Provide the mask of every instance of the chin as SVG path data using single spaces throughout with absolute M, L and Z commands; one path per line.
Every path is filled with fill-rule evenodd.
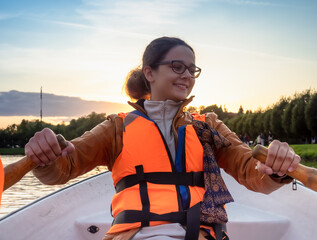
M 187 95 L 181 95 L 183 96 L 179 95 L 177 96 L 175 96 L 171 98 L 170 99 L 176 102 L 187 100 L 185 99 L 189 96 Z

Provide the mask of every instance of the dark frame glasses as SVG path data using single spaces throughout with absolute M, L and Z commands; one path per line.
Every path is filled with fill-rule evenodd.
M 182 61 L 176 60 L 172 60 L 170 61 L 165 61 L 157 63 L 156 65 L 164 65 L 169 64 L 173 71 L 178 74 L 183 74 L 188 68 L 189 73 L 195 78 L 199 77 L 199 76 L 201 72 L 201 68 L 198 67 L 194 65 L 190 66 L 189 67 L 185 65 Z

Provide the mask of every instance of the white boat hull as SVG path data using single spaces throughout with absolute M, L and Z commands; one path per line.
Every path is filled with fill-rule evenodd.
M 56 192 L 29 205 L 12 214 L 7 216 L 0 220 L 0 240 L 23 240 L 28 239 L 37 240 L 65 240 L 69 239 L 84 240 L 101 240 L 111 225 L 112 219 L 110 212 L 110 205 L 113 193 L 115 193 L 110 172 L 106 172 L 98 175 Z M 269 195 L 260 194 L 252 192 L 235 182 L 235 180 L 223 172 L 223 176 L 228 187 L 236 202 L 227 205 L 229 221 L 227 225 L 228 232 L 231 240 L 310 240 L 317 236 L 317 229 L 314 225 L 317 221 L 317 193 L 299 185 L 297 191 L 293 191 L 290 185 L 285 186 Z M 92 230 L 97 231 L 92 234 Z

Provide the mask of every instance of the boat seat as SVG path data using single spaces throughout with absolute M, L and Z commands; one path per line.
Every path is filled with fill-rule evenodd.
M 270 212 L 266 212 L 258 209 L 234 202 L 227 205 L 228 220 L 227 227 L 228 233 L 230 237 L 230 240 L 264 240 L 271 239 L 277 240 L 282 239 L 283 235 L 287 232 L 290 224 L 290 220 L 285 217 L 280 216 Z
M 289 226 L 290 222 L 287 218 L 271 213 L 234 202 L 227 205 L 227 209 L 229 221 L 227 225 L 227 230 L 231 240 L 264 240 L 271 239 L 278 240 L 282 238 Z M 103 212 L 79 218 L 75 222 L 76 230 L 81 239 L 90 240 L 98 239 L 98 240 L 102 239 L 105 234 L 111 226 L 113 218 Z

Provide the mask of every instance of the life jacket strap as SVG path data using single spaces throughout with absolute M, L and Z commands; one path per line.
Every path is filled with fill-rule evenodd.
M 195 186 L 204 187 L 204 175 L 203 170 L 199 172 L 157 172 L 143 173 L 141 178 L 136 174 L 129 175 L 123 178 L 116 184 L 115 188 L 117 193 L 127 188 L 131 187 L 140 183 L 140 178 L 143 181 L 158 184 L 171 184 L 176 185 Z
M 187 228 L 186 232 L 185 239 L 186 240 L 198 239 L 199 235 L 200 225 L 200 206 L 201 202 L 199 202 L 192 207 L 188 209 L 187 216 Z
M 112 225 L 116 224 L 129 223 L 141 222 L 141 228 L 143 222 L 152 221 L 167 221 L 173 223 L 179 223 L 187 227 L 186 231 L 185 240 L 189 240 L 198 239 L 200 227 L 200 202 L 187 210 L 183 211 L 166 213 L 167 214 L 158 214 L 149 212 L 149 216 L 145 216 L 143 211 L 135 210 L 125 210 L 119 213 L 114 219 Z
M 205 236 L 205 239 L 210 240 L 229 240 L 229 238 L 226 231 L 226 224 L 220 224 L 216 223 L 210 224 L 202 222 L 203 225 L 207 225 L 212 227 L 214 231 L 215 235 L 215 237 L 210 234 L 210 230 L 209 229 L 201 228 L 209 235 Z
M 183 225 L 186 225 L 186 211 L 181 211 L 179 212 L 172 212 L 164 214 L 160 214 L 152 213 L 149 214 L 150 221 L 167 221 L 173 223 L 179 223 Z M 141 222 L 144 221 L 144 217 L 142 213 L 142 211 L 136 210 L 125 210 L 121 212 L 114 218 L 112 225 L 116 224 L 129 223 Z
M 149 226 L 150 216 L 150 203 L 148 194 L 147 183 L 145 179 L 145 177 L 143 167 L 142 165 L 139 165 L 135 167 L 136 169 L 136 177 L 139 184 L 140 198 L 141 198 L 142 206 L 142 213 L 143 219 L 142 217 L 141 225 L 142 227 Z

